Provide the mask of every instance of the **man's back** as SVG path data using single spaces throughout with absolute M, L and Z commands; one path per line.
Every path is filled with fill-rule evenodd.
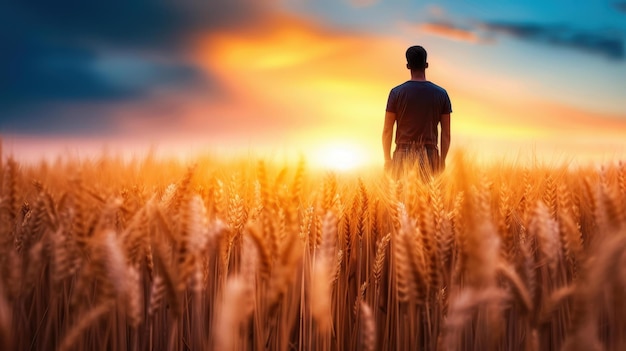
M 392 89 L 390 93 L 386 110 L 395 113 L 397 125 L 396 132 L 396 145 L 415 143 L 438 146 L 438 132 L 437 127 L 440 122 L 441 115 L 448 114 L 451 112 L 451 104 L 447 92 L 439 86 L 429 81 L 418 81 L 410 80 Z

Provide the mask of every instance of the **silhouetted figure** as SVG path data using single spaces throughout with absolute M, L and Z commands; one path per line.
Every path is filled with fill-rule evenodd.
M 408 48 L 406 52 L 407 66 L 411 73 L 411 80 L 399 85 L 392 89 L 389 95 L 386 110 L 382 139 L 386 170 L 392 170 L 396 178 L 408 167 L 415 167 L 419 164 L 420 174 L 424 176 L 438 172 L 445 168 L 445 161 L 450 145 L 450 115 L 452 111 L 450 99 L 446 91 L 438 85 L 426 80 L 425 71 L 428 66 L 426 50 L 420 46 L 413 46 Z M 392 159 L 391 150 L 394 124 L 397 124 L 395 140 L 396 146 Z M 438 124 L 441 124 L 441 156 L 438 147 Z

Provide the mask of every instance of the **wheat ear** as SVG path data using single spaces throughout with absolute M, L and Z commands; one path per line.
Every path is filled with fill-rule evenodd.
M 374 351 L 376 348 L 376 326 L 374 318 L 373 313 L 370 307 L 365 301 L 360 301 L 360 317 L 361 349 L 365 351 Z

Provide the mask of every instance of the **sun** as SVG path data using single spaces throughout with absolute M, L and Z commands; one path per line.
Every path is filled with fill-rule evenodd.
M 315 165 L 327 170 L 338 171 L 350 171 L 365 166 L 368 160 L 367 153 L 364 149 L 359 147 L 358 145 L 346 143 L 335 143 L 331 144 L 327 144 L 317 149 L 312 156 L 312 160 Z

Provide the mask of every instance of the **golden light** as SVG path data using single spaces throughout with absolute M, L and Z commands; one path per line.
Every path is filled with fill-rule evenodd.
M 310 155 L 312 164 L 316 167 L 333 171 L 351 171 L 367 165 L 369 160 L 367 151 L 355 144 L 345 143 L 334 143 L 332 144 L 327 144 L 317 149 Z
M 402 52 L 404 45 L 378 37 L 364 37 L 326 30 L 314 23 L 298 20 L 279 18 L 255 32 L 226 31 L 221 33 L 210 33 L 198 39 L 194 57 L 201 66 L 228 91 L 230 103 L 240 110 L 248 109 L 251 123 L 240 123 L 239 127 L 259 126 L 257 133 L 265 133 L 278 130 L 281 142 L 288 138 L 291 148 L 306 148 L 305 153 L 311 154 L 309 146 L 328 142 L 329 138 L 345 142 L 348 138 L 379 146 L 387 94 L 398 76 L 405 78 L 406 70 L 403 66 L 392 63 L 396 52 Z M 376 55 L 363 55 L 364 48 Z M 232 111 L 224 110 L 224 114 L 232 115 Z M 268 121 L 260 126 L 259 120 Z

